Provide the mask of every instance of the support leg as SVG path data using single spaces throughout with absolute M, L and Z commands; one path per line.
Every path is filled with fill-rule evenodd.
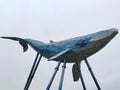
M 85 62 L 89 70 L 94 81 L 98 89 L 98 90 L 102 90 L 101 89 L 97 81 L 97 79 L 96 79 L 94 74 L 86 58 L 85 61 Z
M 59 61 L 57 67 L 56 67 L 52 77 L 46 89 L 47 90 L 49 90 L 54 79 L 56 75 L 58 70 L 59 70 L 59 67 L 61 63 L 61 61 Z
M 79 75 L 80 73 L 80 77 L 83 88 L 83 90 L 87 90 L 86 89 L 85 83 L 81 72 L 81 67 L 79 63 L 76 63 L 79 68 L 79 73 L 80 71 Z
M 29 75 L 28 79 L 24 88 L 24 90 L 28 90 L 29 87 L 33 78 L 38 66 L 40 61 L 42 57 L 42 55 L 39 56 L 39 53 L 37 53 L 36 57 L 31 70 Z
M 62 67 L 62 72 L 60 82 L 58 90 L 62 90 L 62 88 L 64 76 L 66 65 L 66 60 L 64 60 L 64 63 Z

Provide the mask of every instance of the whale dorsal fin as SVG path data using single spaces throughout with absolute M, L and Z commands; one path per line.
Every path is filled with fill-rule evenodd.
M 54 41 L 52 40 L 50 40 L 50 43 L 54 43 Z

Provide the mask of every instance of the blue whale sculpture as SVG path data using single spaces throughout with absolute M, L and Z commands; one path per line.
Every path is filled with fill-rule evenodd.
M 41 55 L 49 60 L 52 60 L 57 61 L 62 60 L 63 63 L 64 59 L 66 59 L 68 63 L 80 62 L 84 59 L 94 54 L 101 49 L 111 40 L 112 40 L 112 39 L 118 32 L 118 30 L 114 28 L 112 28 L 112 29 L 100 31 L 95 33 L 83 36 L 73 38 L 61 41 L 56 42 L 52 41 L 49 42 L 51 43 L 44 43 L 40 41 L 29 39 L 24 39 L 16 37 L 0 37 L 6 39 L 11 39 L 16 41 L 20 41 L 19 42 L 23 47 L 23 52 L 27 51 L 28 47 L 28 45 L 32 47 L 35 51 L 41 54 Z
M 50 43 L 44 43 L 40 41 L 29 39 L 24 39 L 16 37 L 0 37 L 6 39 L 11 39 L 15 41 L 19 41 L 20 45 L 22 45 L 23 49 L 23 52 L 27 51 L 28 47 L 28 45 L 32 47 L 37 53 L 42 54 L 40 55 L 46 58 L 50 61 L 52 60 L 55 61 L 64 62 L 66 60 L 67 63 L 74 63 L 72 70 L 73 75 L 73 79 L 74 81 L 78 81 L 80 76 L 83 86 L 84 90 L 86 90 L 85 85 L 80 72 L 80 64 L 82 60 L 85 60 L 88 67 L 95 82 L 98 89 L 99 90 L 101 90 L 97 81 L 87 61 L 85 59 L 94 54 L 100 50 L 106 45 L 117 35 L 118 31 L 116 28 L 114 28 L 110 29 L 101 31 L 91 34 L 78 37 L 72 38 L 66 40 L 60 41 L 55 42 L 51 40 Z M 46 90 L 50 90 L 49 89 L 57 71 L 59 66 L 59 63 L 56 69 L 55 73 L 52 78 L 49 85 L 48 86 Z M 25 89 L 23 90 L 28 90 L 29 84 L 26 84 Z M 60 84 L 60 89 L 58 90 L 61 90 L 62 84 L 61 82 Z M 65 68 L 66 67 L 63 67 L 63 72 Z M 63 80 L 63 75 L 62 78 L 61 80 Z M 32 74 L 31 77 L 33 76 Z M 29 79 L 28 82 L 29 83 Z M 63 73 L 64 75 L 64 72 Z

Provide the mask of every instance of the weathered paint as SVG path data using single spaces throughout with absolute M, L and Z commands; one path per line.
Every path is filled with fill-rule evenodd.
M 92 55 L 104 47 L 118 32 L 118 30 L 114 28 L 111 29 L 102 31 L 101 31 L 91 34 L 83 36 L 73 38 L 57 42 L 44 43 L 36 40 L 28 39 L 13 39 L 17 37 L 2 37 L 5 38 L 15 40 L 20 42 L 22 40 L 23 40 L 22 42 L 24 42 L 23 47 L 25 44 L 26 43 L 32 47 L 33 49 L 39 53 L 44 57 L 48 59 L 54 57 L 56 58 L 52 58 L 56 61 L 62 60 L 62 62 L 65 58 L 68 63 L 72 63 L 77 61 L 78 62 L 82 62 L 80 61 Z

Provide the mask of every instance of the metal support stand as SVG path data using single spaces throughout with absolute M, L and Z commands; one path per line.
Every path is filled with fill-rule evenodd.
M 87 90 L 86 89 L 85 83 L 81 72 L 81 67 L 79 63 L 76 63 L 79 68 L 79 73 L 80 71 L 79 75 L 80 73 L 80 77 L 83 88 L 83 90 Z
M 101 89 L 97 81 L 97 79 L 96 79 L 94 74 L 86 58 L 85 61 L 85 62 L 89 70 L 94 81 L 98 89 L 98 90 L 102 90 Z
M 56 67 L 52 77 L 46 89 L 47 90 L 49 90 L 54 79 L 56 75 L 58 70 L 59 70 L 59 67 L 61 63 L 61 61 L 59 61 L 57 67 Z
M 42 57 L 42 54 L 41 56 L 38 52 L 36 56 L 36 57 L 31 70 L 29 75 L 28 79 L 24 88 L 24 90 L 28 90 L 29 87 L 31 83 L 36 71 Z M 58 90 L 62 90 L 64 76 L 66 67 L 66 60 L 64 60 L 64 63 L 63 63 L 61 76 L 59 85 Z M 62 61 L 59 61 L 56 68 L 55 69 L 55 70 L 51 79 L 50 78 L 50 82 L 49 82 L 47 87 L 46 90 L 49 90 L 56 75 L 58 70 L 59 70 L 59 69 L 61 62 Z M 85 61 L 85 62 L 87 66 L 94 81 L 96 85 L 98 90 L 102 90 L 101 89 L 98 83 L 92 70 L 86 58 Z M 86 90 L 86 88 L 84 80 L 81 72 L 81 68 L 79 63 L 77 61 L 76 63 L 79 69 L 80 74 L 79 72 L 79 77 L 80 77 L 83 88 L 83 90 Z
M 66 60 L 64 60 L 64 65 L 63 63 L 62 70 L 61 77 L 58 90 L 62 90 L 62 88 L 64 76 L 65 71 L 66 67 Z
M 31 70 L 29 75 L 28 79 L 24 88 L 24 90 L 28 90 L 29 87 L 33 78 L 38 66 L 40 61 L 42 57 L 42 54 L 41 56 L 38 52 L 36 56 L 36 57 Z

